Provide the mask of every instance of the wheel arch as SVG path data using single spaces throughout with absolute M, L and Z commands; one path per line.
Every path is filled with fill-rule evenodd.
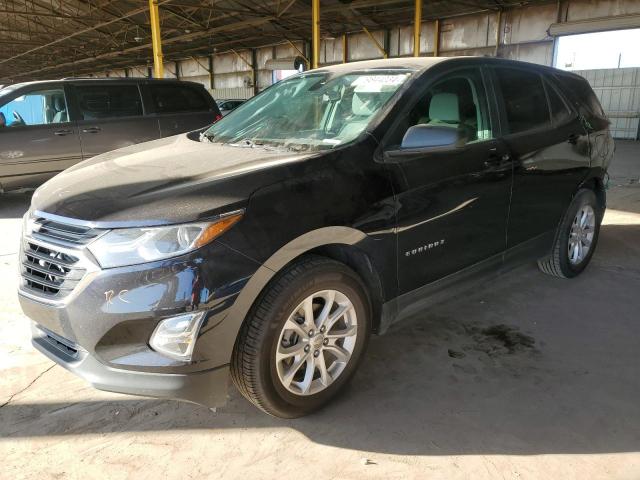
M 225 324 L 221 332 L 229 341 L 223 342 L 230 358 L 241 327 L 253 307 L 260 299 L 266 288 L 274 278 L 302 256 L 311 254 L 333 259 L 347 265 L 359 275 L 365 286 L 370 297 L 372 312 L 372 331 L 377 332 L 379 326 L 384 295 L 382 279 L 374 264 L 364 250 L 358 247 L 359 243 L 368 238 L 362 231 L 348 227 L 325 227 L 307 233 L 287 243 L 266 260 L 248 281 L 238 296 L 222 324 Z
M 606 208 L 606 188 L 605 183 L 603 177 L 594 174 L 590 176 L 581 183 L 578 188 L 574 194 L 578 192 L 580 189 L 584 188 L 592 190 L 595 194 L 602 211 Z

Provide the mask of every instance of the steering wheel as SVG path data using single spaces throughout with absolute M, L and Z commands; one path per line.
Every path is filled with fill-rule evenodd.
M 12 113 L 14 120 L 13 124 L 22 125 L 26 125 L 26 123 L 23 118 L 18 112 L 14 110 Z

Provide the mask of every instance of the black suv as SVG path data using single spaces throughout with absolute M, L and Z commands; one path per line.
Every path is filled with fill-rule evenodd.
M 545 273 L 573 278 L 586 267 L 595 249 L 605 205 L 605 175 L 614 151 L 606 117 L 587 82 L 579 76 L 540 66 L 498 59 L 461 57 L 400 59 L 354 63 L 318 69 L 281 81 L 250 100 L 208 129 L 124 148 L 78 164 L 39 188 L 25 217 L 22 243 L 20 301 L 25 312 L 33 321 L 33 344 L 44 354 L 103 390 L 187 400 L 214 407 L 225 402 L 228 374 L 245 397 L 265 412 L 286 418 L 307 414 L 329 401 L 350 379 L 363 355 L 370 333 L 383 333 L 392 323 L 450 292 L 454 283 L 494 271 L 511 259 L 536 258 Z
M 37 186 L 61 171 L 83 160 L 108 151 L 139 143 L 186 132 L 212 124 L 221 117 L 221 113 L 212 97 L 201 84 L 171 80 L 154 80 L 142 78 L 72 78 L 54 81 L 40 81 L 16 84 L 0 89 L 0 192 Z

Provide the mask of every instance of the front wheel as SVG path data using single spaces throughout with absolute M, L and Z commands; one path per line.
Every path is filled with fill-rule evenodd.
M 294 264 L 276 278 L 261 295 L 242 328 L 235 345 L 231 368 L 233 381 L 244 396 L 260 409 L 272 415 L 285 418 L 294 418 L 313 412 L 327 403 L 338 393 L 354 373 L 367 345 L 370 332 L 370 307 L 366 291 L 358 275 L 345 265 L 323 257 L 307 257 Z
M 603 212 L 593 191 L 588 189 L 581 189 L 575 196 L 558 228 L 552 252 L 546 257 L 538 261 L 540 269 L 545 273 L 564 278 L 572 278 L 582 272 L 588 264 L 595 250 L 599 234 L 601 220 Z

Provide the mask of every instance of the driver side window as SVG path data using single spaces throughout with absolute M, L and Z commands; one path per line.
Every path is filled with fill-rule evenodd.
M 457 135 L 459 146 L 493 138 L 486 93 L 480 70 L 472 68 L 455 71 L 427 87 L 407 116 L 404 123 L 400 129 L 400 134 L 397 143 L 401 143 L 402 139 L 409 128 L 417 125 L 450 129 Z
M 29 92 L 14 99 L 0 107 L 0 117 L 3 117 L 5 127 L 12 127 L 34 125 L 56 124 L 68 122 L 69 118 L 67 104 L 63 89 L 59 88 L 49 89 Z

